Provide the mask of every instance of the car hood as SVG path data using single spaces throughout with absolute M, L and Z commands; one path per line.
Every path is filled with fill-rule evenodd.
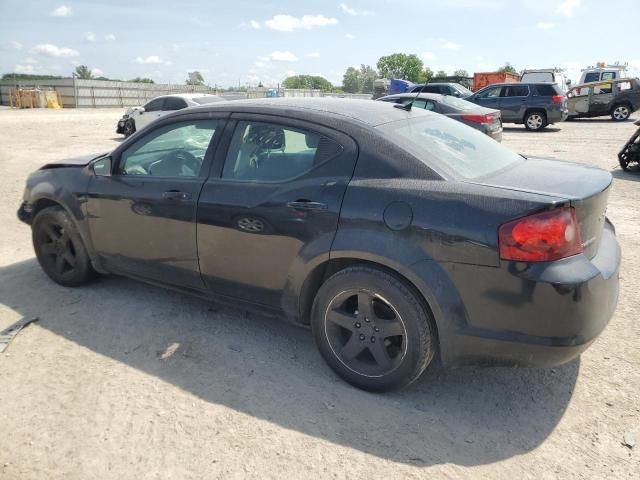
M 93 160 L 107 155 L 107 153 L 102 153 L 98 154 L 94 153 L 92 154 L 75 157 L 50 162 L 44 165 L 40 170 L 50 169 L 55 168 L 74 167 L 78 167 L 85 166 Z
M 583 198 L 589 195 L 606 190 L 613 180 L 610 173 L 600 168 L 578 163 L 556 160 L 528 157 L 526 161 L 519 163 L 513 167 L 472 183 L 501 188 L 550 196 L 570 200 Z

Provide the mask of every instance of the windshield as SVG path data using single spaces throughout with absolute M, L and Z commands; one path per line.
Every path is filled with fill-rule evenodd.
M 221 101 L 222 100 L 220 97 L 216 96 L 209 96 L 205 97 L 198 97 L 192 98 L 193 101 L 198 104 L 202 105 Z
M 455 177 L 461 177 L 467 179 L 473 179 L 487 175 L 516 164 L 525 161 L 522 157 L 512 152 L 484 134 L 461 123 L 440 115 L 428 115 L 382 124 L 376 128 L 385 133 L 406 150 L 431 168 L 449 173 Z
M 465 87 L 459 84 L 454 85 L 457 91 L 464 95 L 468 95 L 469 96 L 473 94 L 474 93 Z

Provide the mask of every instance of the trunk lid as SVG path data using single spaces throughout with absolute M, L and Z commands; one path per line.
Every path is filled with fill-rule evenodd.
M 530 193 L 549 196 L 550 202 L 569 201 L 571 206 L 575 208 L 580 228 L 581 240 L 585 254 L 590 258 L 595 257 L 603 230 L 608 197 L 612 181 L 611 173 L 596 167 L 563 161 L 530 158 L 514 167 L 473 183 Z

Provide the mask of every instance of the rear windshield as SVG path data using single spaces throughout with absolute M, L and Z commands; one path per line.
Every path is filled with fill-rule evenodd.
M 473 179 L 485 176 L 524 161 L 523 157 L 512 152 L 486 135 L 461 123 L 440 115 L 433 114 L 387 123 L 376 127 L 403 148 L 430 167 L 438 171 L 466 179 Z
M 443 96 L 440 102 L 449 106 L 455 109 L 463 111 L 481 110 L 485 108 L 477 105 L 465 100 L 452 96 Z
M 550 84 L 548 85 L 536 85 L 535 87 L 538 96 L 549 96 L 564 95 L 564 93 L 560 87 L 556 84 Z
M 201 105 L 217 102 L 221 101 L 221 98 L 217 96 L 209 96 L 207 97 L 198 97 L 192 98 L 193 101 Z
M 554 82 L 556 81 L 554 73 L 550 72 L 526 72 L 522 75 L 521 82 L 527 83 L 546 82 Z
M 462 94 L 470 96 L 474 93 L 462 85 L 458 84 L 455 84 L 453 85 L 456 90 Z

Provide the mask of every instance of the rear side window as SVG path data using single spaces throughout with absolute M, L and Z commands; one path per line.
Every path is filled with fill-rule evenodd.
M 435 104 L 433 101 L 425 99 L 419 99 L 421 98 L 415 99 L 410 97 L 408 98 L 406 97 L 401 99 L 399 103 L 406 105 L 412 102 L 412 108 L 419 108 L 429 110 L 435 110 Z
M 503 95 L 505 97 L 527 97 L 529 94 L 529 87 L 526 85 L 513 85 L 505 87 Z
M 444 94 L 446 92 L 443 92 L 442 88 L 439 86 L 431 85 L 433 86 L 428 85 L 421 91 L 428 93 Z
M 565 95 L 561 89 L 558 85 L 535 85 L 535 95 L 540 96 L 546 96 L 550 97 L 560 95 Z
M 316 133 L 300 129 L 270 123 L 242 121 L 238 123 L 233 136 L 222 173 L 223 178 L 249 181 L 266 182 L 281 182 L 293 179 L 308 172 L 313 168 L 340 154 L 342 150 L 341 146 L 329 139 Z
M 446 172 L 458 178 L 473 179 L 491 174 L 525 160 L 486 135 L 459 122 L 440 115 L 414 117 L 385 124 L 376 127 L 386 134 L 399 146 L 406 150 L 431 168 Z
M 176 97 L 167 97 L 164 104 L 163 109 L 165 111 L 173 111 L 182 109 L 188 106 L 186 102 L 182 98 Z

